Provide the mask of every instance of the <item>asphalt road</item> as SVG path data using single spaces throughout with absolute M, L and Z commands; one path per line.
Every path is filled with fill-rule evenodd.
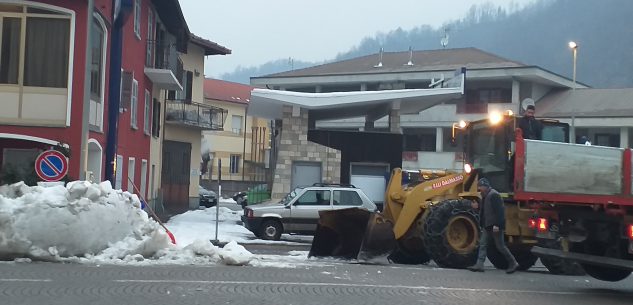
M 311 260 L 307 263 L 290 268 L 269 267 L 201 266 L 153 266 L 147 267 L 37 263 L 0 263 L 0 304 L 100 305 L 105 304 L 338 304 L 408 304 L 524 304 L 528 305 L 565 304 L 633 304 L 633 278 L 617 283 L 600 282 L 589 277 L 556 276 L 548 274 L 543 268 L 508 275 L 501 271 L 490 268 L 484 273 L 474 273 L 462 270 L 441 269 L 430 266 L 381 265 L 353 264 L 332 260 Z M 282 252 L 293 247 L 285 247 Z

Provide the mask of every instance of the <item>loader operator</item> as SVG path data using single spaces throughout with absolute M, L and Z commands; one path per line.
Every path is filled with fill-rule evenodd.
M 528 105 L 525 112 L 523 117 L 520 118 L 518 124 L 522 131 L 524 139 L 541 140 L 542 136 L 543 125 L 537 120 L 536 120 L 534 116 L 535 112 L 535 105 Z
M 485 178 L 481 178 L 478 183 L 478 189 L 481 193 L 481 207 L 478 203 L 473 202 L 472 207 L 476 209 L 479 208 L 480 220 L 480 224 L 482 228 L 479 247 L 478 259 L 475 265 L 468 267 L 468 270 L 476 272 L 484 272 L 484 264 L 487 254 L 487 250 L 488 244 L 494 240 L 494 244 L 499 252 L 504 256 L 508 263 L 508 268 L 505 273 L 511 274 L 515 272 L 519 265 L 505 244 L 504 239 L 504 230 L 505 222 L 504 203 L 499 193 L 491 187 L 489 180 Z

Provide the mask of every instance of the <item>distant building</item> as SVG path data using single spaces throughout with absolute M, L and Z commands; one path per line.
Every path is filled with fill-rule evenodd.
M 264 184 L 270 181 L 270 170 L 268 166 L 270 143 L 270 125 L 268 120 L 262 119 L 249 115 L 248 108 L 253 87 L 237 83 L 213 79 L 206 79 L 204 85 L 204 94 L 205 104 L 228 110 L 224 124 L 224 129 L 215 131 L 209 130 L 203 132 L 204 139 L 209 146 L 210 159 L 206 164 L 203 178 L 210 187 L 216 188 L 218 175 L 218 159 L 222 160 L 222 171 L 223 189 L 227 192 L 243 191 L 258 184 Z
M 417 114 L 400 116 L 400 126 L 404 137 L 402 166 L 407 169 L 460 169 L 462 165 L 462 146 L 450 146 L 451 127 L 453 123 L 462 120 L 470 121 L 484 118 L 492 111 L 521 113 L 521 102 L 528 98 L 537 101 L 537 108 L 540 99 L 554 91 L 573 88 L 572 80 L 539 67 L 524 64 L 497 56 L 475 48 L 404 52 L 385 52 L 317 66 L 259 77 L 251 78 L 251 85 L 281 90 L 317 93 L 429 88 L 430 83 L 453 77 L 455 70 L 466 67 L 465 95 L 457 102 L 438 105 Z M 315 129 L 385 131 L 388 125 L 386 117 L 354 117 L 350 113 L 350 118 L 332 121 L 316 121 Z M 584 84 L 576 84 L 580 88 L 586 88 Z

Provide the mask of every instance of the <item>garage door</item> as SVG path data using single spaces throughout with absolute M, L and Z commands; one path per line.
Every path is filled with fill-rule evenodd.
M 373 201 L 380 207 L 383 205 L 386 188 L 386 176 L 389 172 L 389 166 L 385 164 L 351 164 L 351 175 L 350 180 L 351 184 L 359 188 Z
M 293 162 L 292 167 L 292 175 L 291 190 L 298 186 L 309 186 L 313 184 L 322 182 L 321 175 L 321 171 L 322 171 L 320 162 Z

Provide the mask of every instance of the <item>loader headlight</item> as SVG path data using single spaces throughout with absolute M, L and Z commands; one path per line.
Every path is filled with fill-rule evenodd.
M 464 169 L 465 173 L 470 174 L 472 171 L 472 166 L 470 164 L 466 163 L 465 165 L 464 163 Z

